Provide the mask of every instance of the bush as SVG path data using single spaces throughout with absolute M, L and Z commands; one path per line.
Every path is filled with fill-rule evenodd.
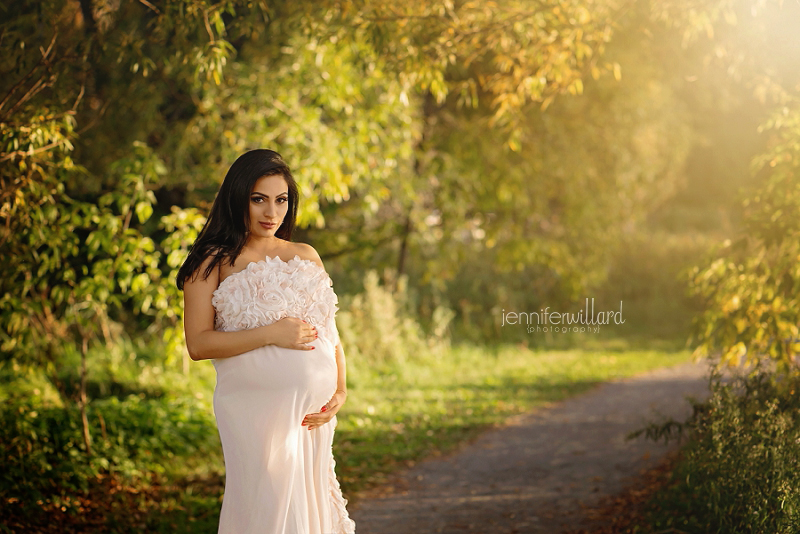
M 337 315 L 337 324 L 345 351 L 354 358 L 348 360 L 348 370 L 353 366 L 357 380 L 358 368 L 380 371 L 395 370 L 408 360 L 434 356 L 449 346 L 448 326 L 453 316 L 449 309 L 439 307 L 432 313 L 433 319 L 429 334 L 424 330 L 412 313 L 406 286 L 403 279 L 397 292 L 393 293 L 379 284 L 378 276 L 373 270 L 364 276 L 364 291 L 351 297 L 342 297 Z
M 218 435 L 212 414 L 189 400 L 146 399 L 140 396 L 131 395 L 125 399 L 110 398 L 92 402 L 87 409 L 92 438 L 92 453 L 88 455 L 83 441 L 80 413 L 77 404 L 63 407 L 38 405 L 29 400 L 18 400 L 4 405 L 0 411 L 0 423 L 2 427 L 3 469 L 0 478 L 0 498 L 8 502 L 19 502 L 28 510 L 35 502 L 39 506 L 57 501 L 65 502 L 63 498 L 85 493 L 92 481 L 102 474 L 110 474 L 129 479 L 140 477 L 147 473 L 163 473 L 169 460 L 174 457 L 213 451 L 219 448 Z
M 705 403 L 696 403 L 693 416 L 682 425 L 671 421 L 663 425 L 651 425 L 647 430 L 650 437 L 666 436 L 668 440 L 673 430 L 691 429 L 692 436 L 671 476 L 671 483 L 653 498 L 647 522 L 656 530 L 671 528 L 688 533 L 768 533 L 775 534 L 800 532 L 800 433 L 800 378 L 777 375 L 759 363 L 749 374 L 735 376 L 730 382 L 723 382 L 717 372 L 711 377 L 712 394 Z

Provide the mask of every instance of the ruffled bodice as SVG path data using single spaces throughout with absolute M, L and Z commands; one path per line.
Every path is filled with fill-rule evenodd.
M 287 262 L 278 257 L 267 257 L 263 260 L 252 262 L 244 269 L 225 278 L 213 293 L 212 304 L 216 311 L 215 330 L 234 331 L 253 328 L 273 323 L 286 317 L 294 317 L 305 320 L 316 328 L 320 337 L 329 340 L 334 348 L 340 342 L 334 316 L 338 310 L 338 299 L 332 287 L 332 280 L 324 269 L 314 262 L 295 256 Z

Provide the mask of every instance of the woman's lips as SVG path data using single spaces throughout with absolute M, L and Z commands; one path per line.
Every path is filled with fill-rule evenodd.
M 259 222 L 259 223 L 263 228 L 268 229 L 273 229 L 276 225 L 275 223 L 271 223 Z

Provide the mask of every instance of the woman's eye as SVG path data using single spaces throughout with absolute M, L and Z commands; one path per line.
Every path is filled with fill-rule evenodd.
M 252 197 L 251 200 L 252 201 L 255 203 L 259 203 L 262 199 L 261 197 Z
M 278 203 L 283 203 L 288 201 L 289 200 L 285 197 L 280 197 L 282 198 L 277 199 Z

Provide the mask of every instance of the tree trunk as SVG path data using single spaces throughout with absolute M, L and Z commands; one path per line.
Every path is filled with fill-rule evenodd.
M 426 141 L 430 135 L 429 130 L 430 126 L 429 124 L 434 114 L 440 107 L 436 102 L 432 94 L 428 91 L 424 98 L 424 102 L 422 107 L 423 115 L 422 119 L 423 123 L 421 135 L 415 147 L 415 152 L 413 169 L 415 182 L 421 188 L 423 182 L 422 177 L 425 171 L 423 158 L 425 154 Z M 400 277 L 405 273 L 405 268 L 407 260 L 410 236 L 413 230 L 412 216 L 412 212 L 414 205 L 414 200 L 412 200 L 406 210 L 406 216 L 402 232 L 400 248 L 398 255 L 397 267 L 397 271 L 394 283 L 394 287 L 395 293 L 398 289 Z
M 394 291 L 397 292 L 400 277 L 404 274 L 405 265 L 407 254 L 409 237 L 412 229 L 411 216 L 411 208 L 409 208 L 407 213 L 402 235 L 400 248 L 398 256 L 397 272 L 394 283 Z
M 86 408 L 87 404 L 86 386 L 87 370 L 86 362 L 88 349 L 88 339 L 84 332 L 82 334 L 81 359 L 80 399 L 80 408 L 82 421 L 83 435 L 84 443 L 86 447 L 87 454 L 92 455 L 91 438 Z
M 95 22 L 93 5 L 91 0 L 80 0 L 81 13 L 83 17 L 84 28 L 86 35 L 91 35 L 95 32 L 96 22 Z

